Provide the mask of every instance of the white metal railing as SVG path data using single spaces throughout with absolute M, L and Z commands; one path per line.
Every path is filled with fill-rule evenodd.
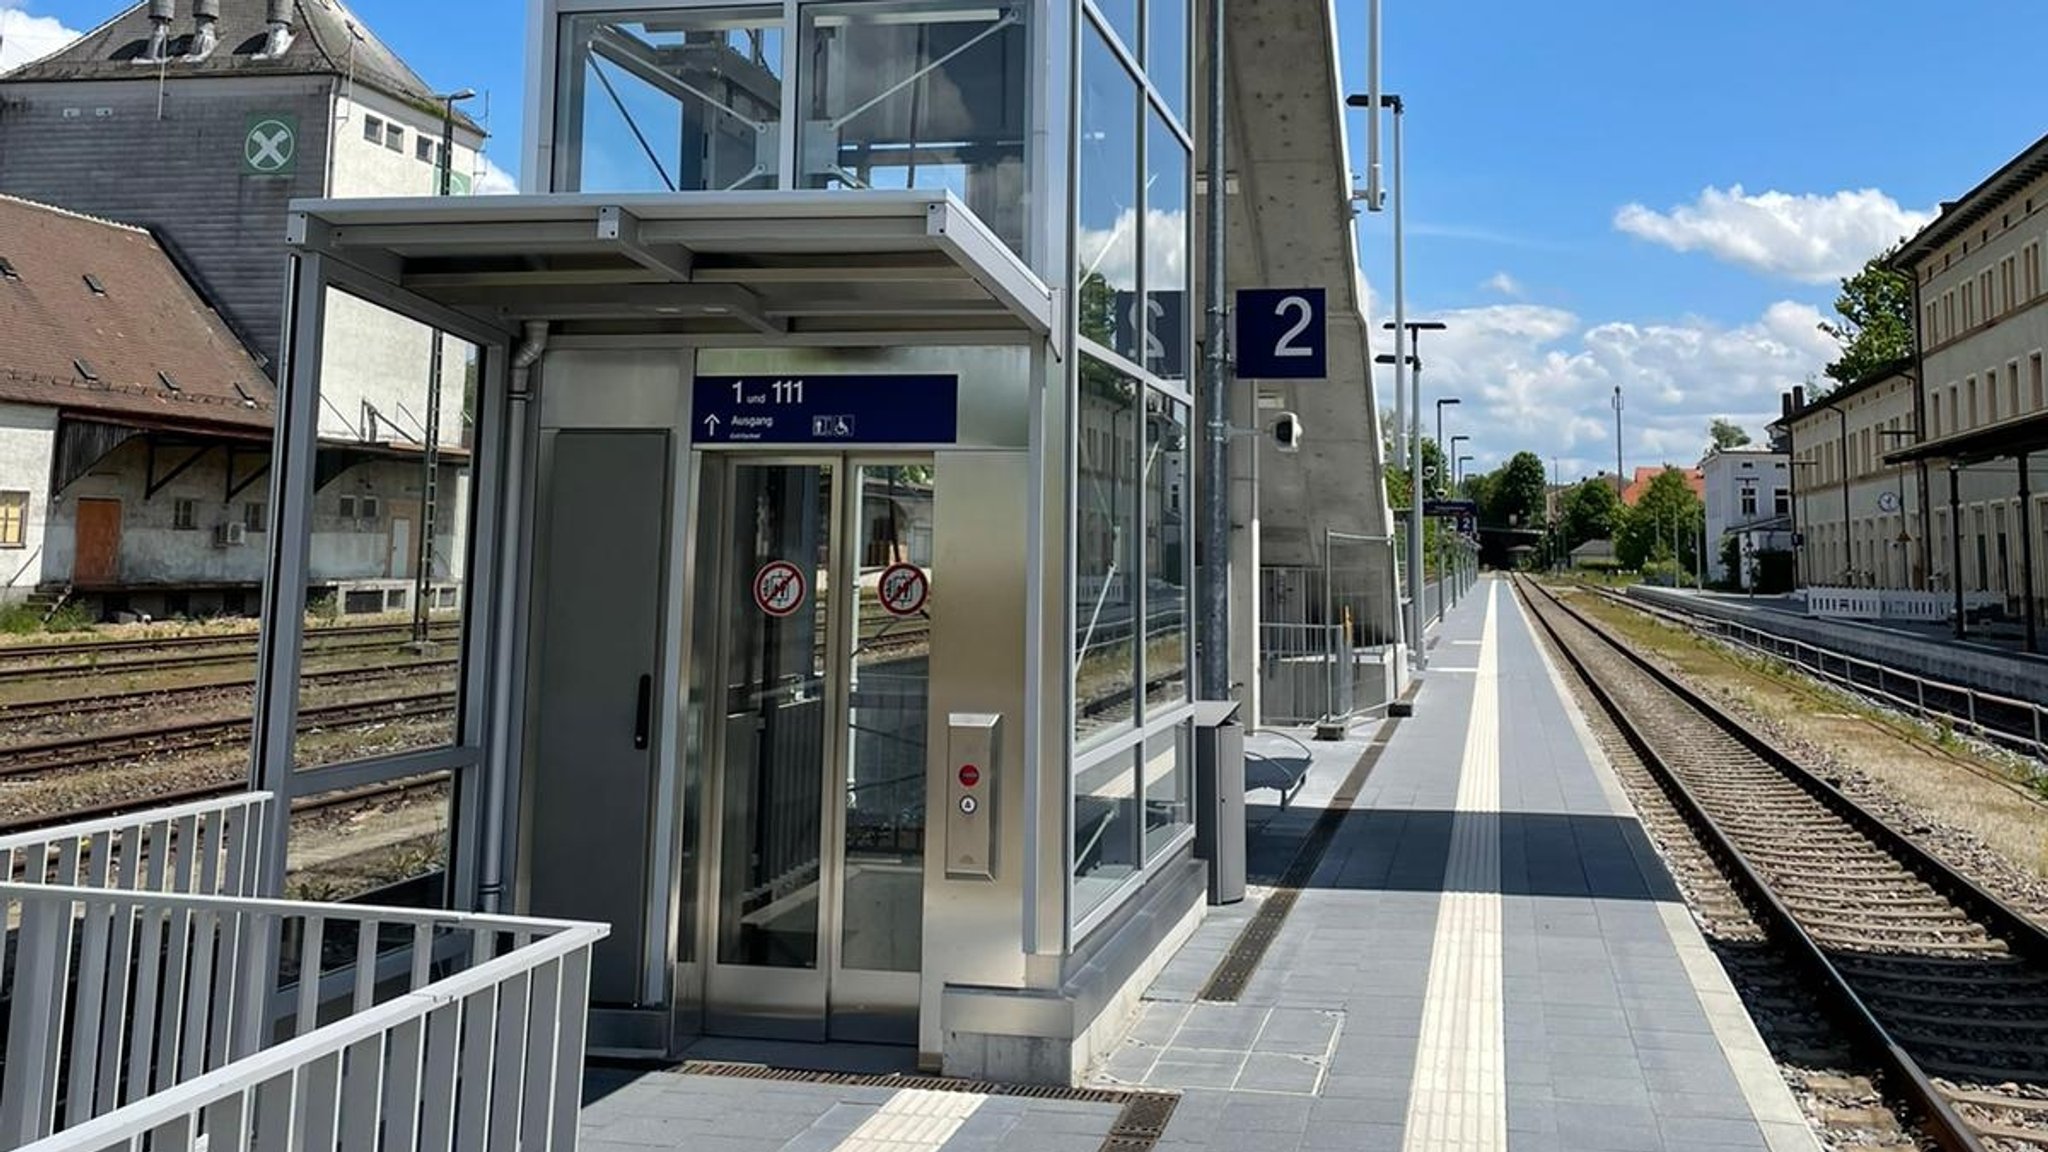
M 252 791 L 204 801 L 0 837 L 0 881 L 126 890 L 244 896 L 256 895 L 272 794 Z
M 1821 586 L 1810 586 L 1793 593 L 1796 597 L 1804 599 L 1808 616 L 1848 619 L 1896 619 L 1940 622 L 1953 619 L 1956 599 L 1952 593 L 1906 590 Z M 1966 611 L 2001 606 L 2005 600 L 1999 593 L 1964 593 L 1963 601 Z
M 592 946 L 609 931 L 604 925 L 391 908 L 253 899 L 273 797 L 252 793 L 0 838 L 0 907 L 10 940 L 0 970 L 7 1040 L 0 1075 L 0 1149 L 64 1150 L 209 1148 L 214 1151 L 280 1148 L 574 1148 Z

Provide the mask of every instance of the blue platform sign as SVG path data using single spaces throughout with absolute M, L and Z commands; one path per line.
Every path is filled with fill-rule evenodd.
M 934 375 L 793 375 L 699 376 L 695 381 L 692 438 L 694 444 L 862 445 L 949 444 L 958 440 L 958 376 Z
M 1250 379 L 1320 379 L 1328 377 L 1327 313 L 1325 289 L 1319 288 L 1242 289 L 1236 295 L 1236 375 Z

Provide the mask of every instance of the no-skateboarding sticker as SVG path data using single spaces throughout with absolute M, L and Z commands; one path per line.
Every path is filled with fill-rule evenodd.
M 884 610 L 897 617 L 910 617 L 921 613 L 928 601 L 930 591 L 929 578 L 923 570 L 915 565 L 903 563 L 890 566 L 883 572 L 878 585 L 879 600 Z
M 788 561 L 776 560 L 768 563 L 760 569 L 753 581 L 753 593 L 756 604 L 767 615 L 780 618 L 792 615 L 803 606 L 807 591 L 806 581 L 798 567 Z

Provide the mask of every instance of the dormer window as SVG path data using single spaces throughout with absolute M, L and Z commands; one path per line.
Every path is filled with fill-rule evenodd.
M 0 257 L 0 280 L 19 281 L 21 277 L 13 265 L 4 257 Z
M 103 283 L 94 274 L 84 274 L 83 281 L 94 297 L 104 297 L 108 295 Z
M 157 374 L 160 382 L 164 389 L 173 394 L 181 393 L 182 389 L 168 373 L 160 370 Z
M 76 373 L 83 380 L 89 383 L 98 383 L 100 378 L 94 367 L 85 358 L 75 358 L 73 362 Z

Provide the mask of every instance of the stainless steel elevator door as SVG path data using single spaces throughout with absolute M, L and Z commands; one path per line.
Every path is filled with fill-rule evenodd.
M 656 687 L 666 544 L 669 440 L 668 432 L 566 430 L 550 433 L 544 447 L 539 583 L 534 604 L 535 674 L 527 697 L 535 722 L 527 876 L 531 913 L 609 922 L 613 933 L 596 949 L 591 976 L 593 1002 L 615 1005 L 639 1004 L 646 939 L 657 708 Z
M 705 1003 L 707 1027 L 714 1032 L 816 1039 L 914 1041 L 919 985 L 927 760 L 931 468 L 825 457 L 792 461 L 744 460 L 729 463 L 719 567 L 709 597 L 697 601 L 720 636 L 715 683 L 720 685 L 712 837 L 716 843 Z M 893 611 L 882 600 L 879 581 L 892 567 L 902 569 Z

